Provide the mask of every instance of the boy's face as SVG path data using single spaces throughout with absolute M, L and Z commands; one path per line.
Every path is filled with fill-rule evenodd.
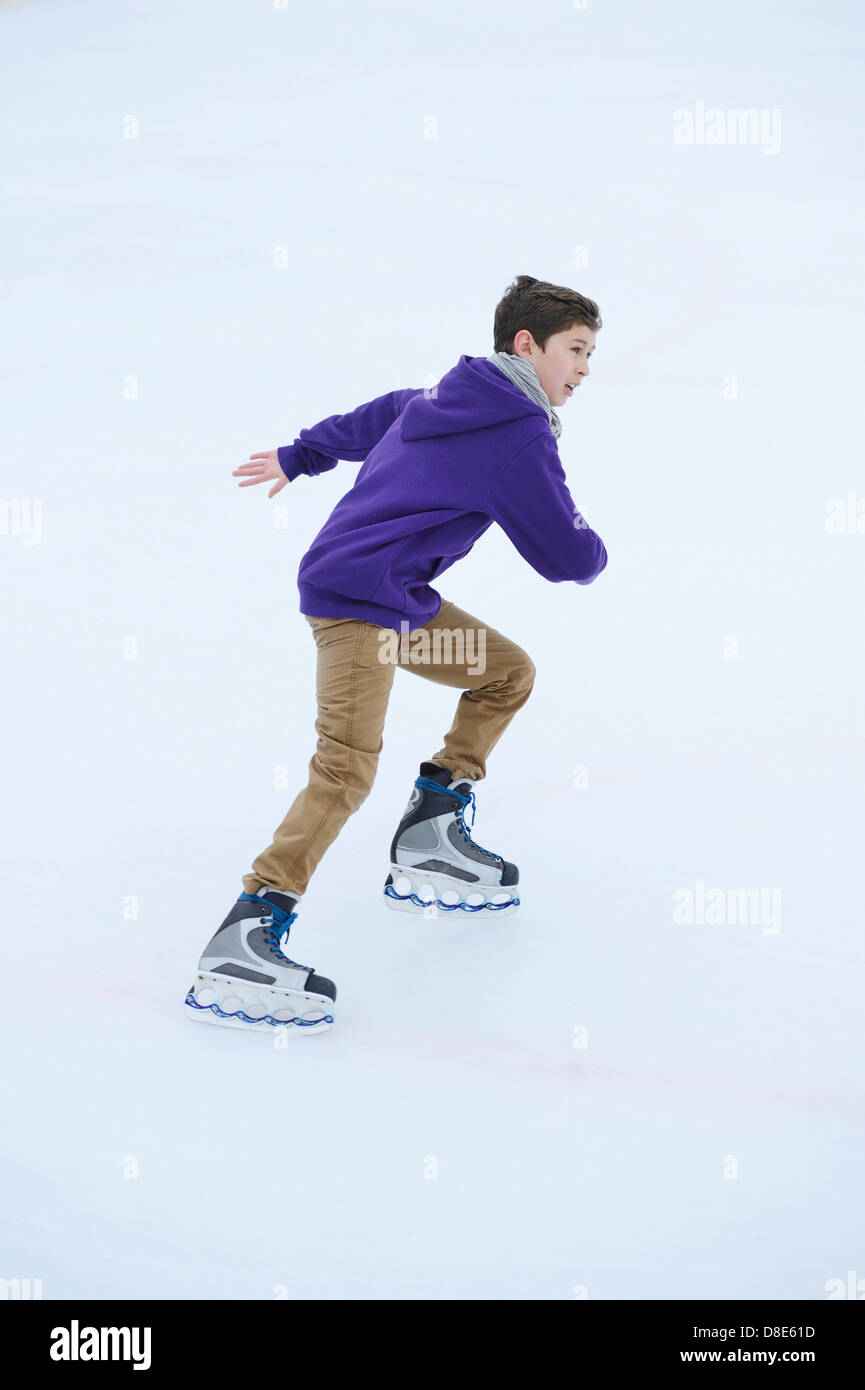
M 528 330 L 520 330 L 514 337 L 513 354 L 531 361 L 553 408 L 563 404 L 574 394 L 583 377 L 589 374 L 589 358 L 594 350 L 596 335 L 594 331 L 582 324 L 578 324 L 548 338 L 545 350 L 540 349 Z

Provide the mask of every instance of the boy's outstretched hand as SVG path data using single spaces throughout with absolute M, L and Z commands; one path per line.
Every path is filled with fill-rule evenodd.
M 268 493 L 269 498 L 275 496 L 289 481 L 279 464 L 277 450 L 251 454 L 250 461 L 234 470 L 233 476 L 244 479 L 239 483 L 240 487 L 248 486 L 275 479 L 278 480 Z

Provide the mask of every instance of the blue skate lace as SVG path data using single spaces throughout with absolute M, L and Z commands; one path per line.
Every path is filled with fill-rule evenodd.
M 464 808 L 471 804 L 472 818 L 471 824 L 473 828 L 476 805 L 474 792 L 464 795 L 454 789 L 447 788 L 429 778 L 420 775 L 415 781 L 414 786 L 427 790 L 448 795 L 458 800 L 461 804 L 459 809 L 456 813 L 456 822 L 467 843 L 471 845 L 493 860 L 499 860 L 500 856 L 486 849 L 473 840 L 470 833 L 470 827 L 466 826 L 464 818 Z
M 308 970 L 314 969 L 293 960 L 282 951 L 279 942 L 297 918 L 296 911 L 289 914 L 277 905 L 259 896 L 244 892 L 239 895 L 238 901 L 252 902 L 264 909 L 271 919 L 270 923 L 264 927 L 264 936 L 270 949 L 282 962 Z M 263 910 L 262 919 L 266 915 Z

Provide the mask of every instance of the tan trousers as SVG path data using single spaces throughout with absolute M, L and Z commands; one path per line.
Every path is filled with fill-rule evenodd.
M 515 714 L 529 698 L 536 674 L 533 662 L 522 648 L 445 599 L 435 619 L 410 633 L 357 620 L 305 616 L 317 645 L 317 746 L 309 764 L 309 779 L 274 833 L 273 843 L 254 860 L 251 872 L 242 877 L 246 892 L 255 893 L 264 886 L 302 896 L 316 867 L 350 815 L 358 809 L 371 790 L 383 744 L 382 731 L 396 668 L 461 690 L 454 719 L 441 747 L 424 759 L 450 769 L 455 777 L 485 778 L 487 758 Z

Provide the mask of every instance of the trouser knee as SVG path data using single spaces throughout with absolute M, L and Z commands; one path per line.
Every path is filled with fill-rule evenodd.
M 527 696 L 531 693 L 537 674 L 535 665 L 526 652 L 520 650 L 518 659 L 511 669 L 511 677 L 516 687 Z
M 318 780 L 322 780 L 337 793 L 341 792 L 353 810 L 360 806 L 370 793 L 376 776 L 379 754 L 353 749 L 347 749 L 345 745 L 335 745 L 329 740 L 320 741 L 316 754 L 313 758 L 310 771 L 317 774 Z

